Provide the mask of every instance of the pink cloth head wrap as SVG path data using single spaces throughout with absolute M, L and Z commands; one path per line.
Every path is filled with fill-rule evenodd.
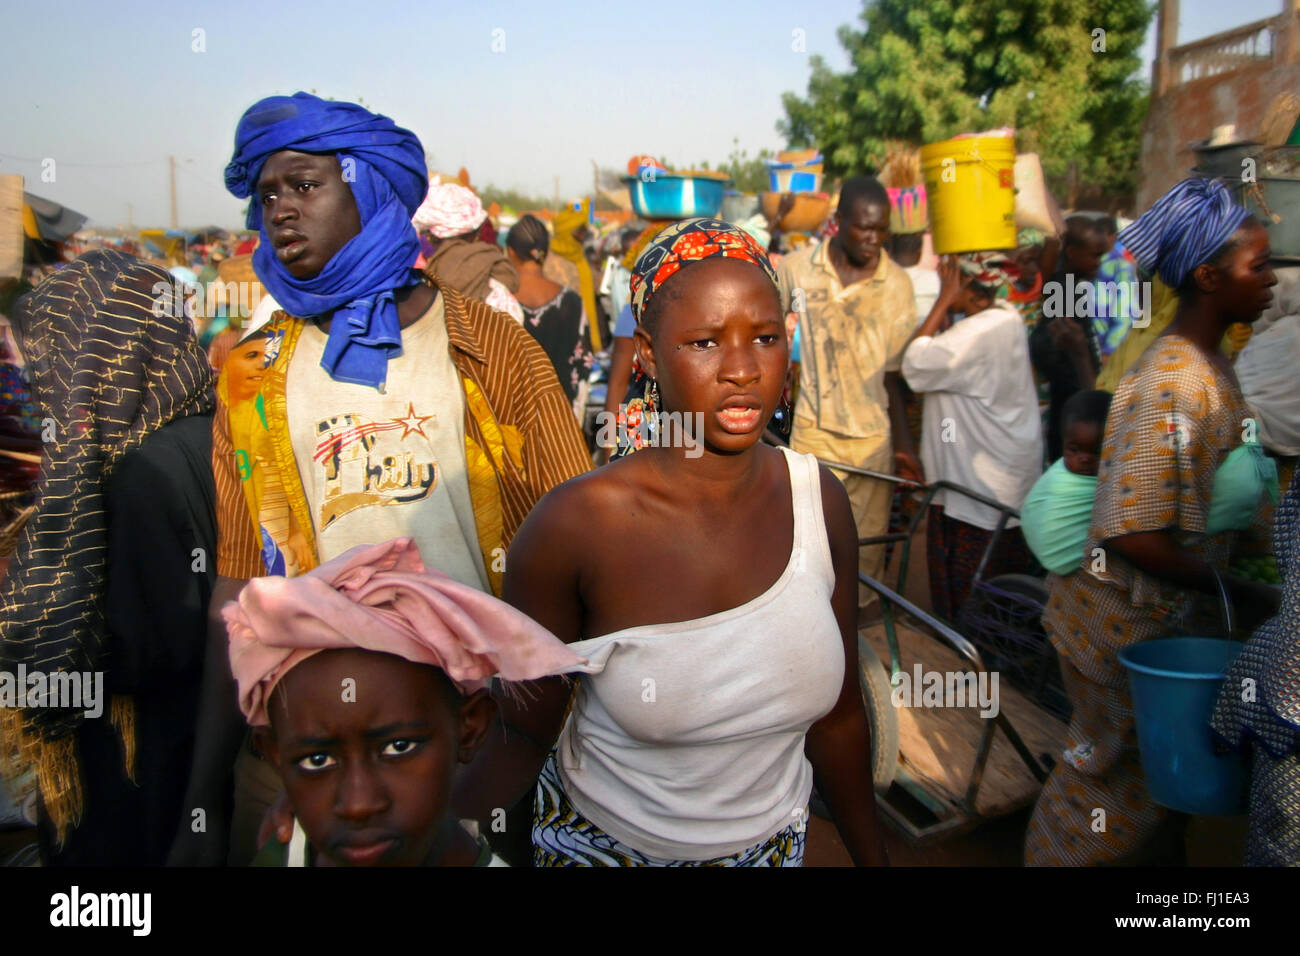
M 251 726 L 268 726 L 267 704 L 275 685 L 296 665 L 321 650 L 353 647 L 391 654 L 441 668 L 464 694 L 484 686 L 494 673 L 510 681 L 528 680 L 589 668 L 586 660 L 576 655 L 545 628 L 493 596 L 457 582 L 438 571 L 426 569 L 411 538 L 400 538 L 378 545 L 357 547 L 297 578 L 263 577 L 248 581 L 237 602 L 228 602 L 221 611 L 228 627 L 231 668 L 238 685 L 240 707 Z
M 487 213 L 477 195 L 469 189 L 457 183 L 431 184 L 424 201 L 412 218 L 413 224 L 419 229 L 427 229 L 434 237 L 443 238 L 458 236 L 476 229 L 487 219 Z

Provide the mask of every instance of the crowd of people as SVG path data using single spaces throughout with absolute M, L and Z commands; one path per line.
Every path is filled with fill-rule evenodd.
M 1111 217 L 1070 216 L 1060 236 L 1023 229 L 1017 247 L 934 258 L 922 233 L 891 235 L 890 194 L 871 176 L 847 177 L 827 226 L 797 244 L 772 219 L 651 221 L 595 237 L 588 201 L 498 229 L 466 183 L 431 181 L 417 136 L 365 107 L 301 93 L 254 103 L 239 121 L 225 186 L 247 206 L 256 248 L 214 250 L 208 278 L 252 282 L 264 295 L 246 318 L 231 302 L 214 321 L 156 305 L 185 279 L 119 249 L 94 249 L 66 263 L 20 298 L 8 296 L 0 362 L 0 446 L 37 486 L 0 591 L 0 672 L 105 674 L 104 720 L 78 705 L 0 707 L 5 780 L 33 816 L 47 865 L 800 866 L 814 786 L 855 864 L 887 862 L 872 780 L 871 731 L 859 686 L 858 630 L 886 573 L 885 535 L 908 488 L 946 482 L 924 517 L 930 608 L 957 624 L 979 575 L 1047 573 L 1044 623 L 1072 709 L 1066 741 L 1032 814 L 1023 853 L 1030 866 L 1153 862 L 1182 822 L 1147 793 L 1121 651 L 1137 642 L 1211 627 L 1224 601 L 1248 635 L 1213 719 L 1221 741 L 1253 755 L 1247 863 L 1300 864 L 1300 657 L 1290 543 L 1299 490 L 1279 500 L 1278 459 L 1261 445 L 1231 358 L 1235 331 L 1276 306 L 1268 232 L 1214 180 L 1186 179 L 1122 230 Z M 625 424 L 669 413 L 700 423 L 699 452 L 625 427 L 615 450 L 584 434 L 593 376 L 609 356 L 606 408 Z M 1274 532 L 1281 589 L 1230 572 L 1231 560 Z M 1245 677 L 1262 689 L 1246 703 L 1230 690 Z M 1106 292 L 1153 284 L 1146 302 Z

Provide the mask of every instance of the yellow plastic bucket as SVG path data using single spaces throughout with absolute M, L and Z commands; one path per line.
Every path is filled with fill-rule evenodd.
M 1014 189 L 1015 145 L 1012 137 L 979 137 L 944 141 L 923 146 L 920 151 L 922 172 L 925 180 L 934 249 L 938 255 L 1013 248 L 1016 244 Z

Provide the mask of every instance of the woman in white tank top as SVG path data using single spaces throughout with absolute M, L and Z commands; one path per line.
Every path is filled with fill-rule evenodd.
M 638 260 L 632 281 L 637 357 L 673 427 L 660 429 L 658 444 L 557 487 L 540 502 L 516 535 L 507 558 L 504 598 L 546 626 L 591 662 L 575 687 L 558 677 L 500 697 L 502 721 L 458 785 L 458 808 L 490 825 L 494 808 L 511 807 L 535 786 L 534 857 L 538 865 L 801 865 L 809 794 L 815 779 L 855 863 L 885 862 L 876 819 L 870 764 L 870 735 L 857 683 L 856 626 L 857 540 L 849 502 L 841 483 L 811 457 L 764 445 L 759 440 L 782 395 L 789 353 L 775 277 L 762 251 L 744 232 L 718 220 L 686 220 L 662 232 Z

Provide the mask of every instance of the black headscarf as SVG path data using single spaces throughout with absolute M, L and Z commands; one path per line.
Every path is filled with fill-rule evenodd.
M 17 303 L 11 318 L 28 366 L 45 442 L 38 488 L 38 511 L 26 526 L 0 594 L 0 670 L 16 675 L 19 666 L 44 673 L 105 671 L 110 665 L 104 607 L 107 535 L 104 511 L 104 482 L 123 456 L 171 421 L 214 409 L 214 377 L 168 273 L 117 250 L 92 251 L 50 276 Z M 60 833 L 81 814 L 81 789 L 73 741 L 83 710 L 48 706 L 2 711 L 6 770 L 14 773 L 35 765 L 42 801 Z M 135 749 L 128 700 L 113 700 L 112 716 L 123 736 L 129 775 Z

